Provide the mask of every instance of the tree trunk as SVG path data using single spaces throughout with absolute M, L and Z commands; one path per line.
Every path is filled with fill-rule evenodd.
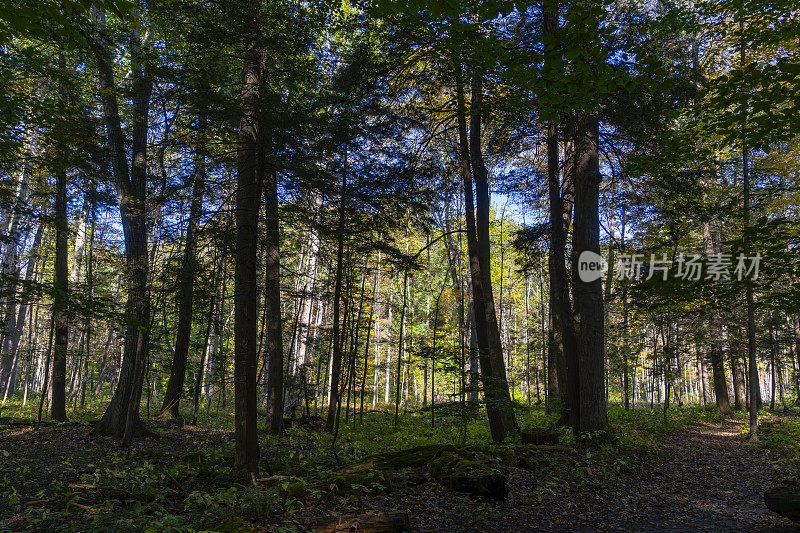
M 583 252 L 592 252 L 599 255 L 599 184 L 601 180 L 599 164 L 599 122 L 595 115 L 582 115 L 575 120 L 574 143 L 574 178 L 575 195 L 573 237 L 572 289 L 574 301 L 574 320 L 578 369 L 580 431 L 606 430 L 607 426 L 605 387 L 604 318 L 602 284 L 599 278 L 589 282 L 582 281 L 579 275 L 579 261 Z
M 503 355 L 503 349 L 492 290 L 490 240 L 489 228 L 490 222 L 490 202 L 488 180 L 488 172 L 483 162 L 481 147 L 482 95 L 482 79 L 479 73 L 475 73 L 473 79 L 470 121 L 470 152 L 475 182 L 475 192 L 476 208 L 475 212 L 478 246 L 479 273 L 483 277 L 484 307 L 488 339 L 489 355 L 492 372 L 493 385 L 497 390 L 496 399 L 499 403 L 498 407 L 506 436 L 519 430 L 511 401 L 510 392 Z
M 720 413 L 725 415 L 731 412 L 724 361 L 724 351 L 722 335 L 722 321 L 719 309 L 713 308 L 709 310 L 708 332 L 710 343 L 709 358 L 711 362 L 713 377 L 713 382 L 717 408 Z M 702 230 L 706 254 L 710 256 L 720 251 L 718 243 L 711 231 L 710 222 L 704 222 Z
M 750 440 L 758 441 L 758 423 L 757 414 L 760 403 L 760 393 L 757 363 L 756 340 L 755 333 L 754 298 L 753 287 L 749 280 L 744 280 L 746 284 L 747 334 L 750 393 L 749 420 Z M 742 119 L 742 147 L 743 213 L 744 254 L 748 256 L 751 250 L 749 240 L 750 210 L 750 182 L 748 158 L 749 152 L 744 135 L 747 129 L 747 112 L 746 107 Z M 745 45 L 742 41 L 740 51 L 741 68 L 745 69 Z
M 747 400 L 747 387 L 746 364 L 738 350 L 729 350 L 729 357 L 733 378 L 735 401 L 735 408 L 739 410 L 746 410 L 748 405 Z
M 149 348 L 150 300 L 148 276 L 146 190 L 147 186 L 147 138 L 149 105 L 153 82 L 142 63 L 137 34 L 132 47 L 132 65 L 133 79 L 131 165 L 129 166 L 120 118 L 112 65 L 112 55 L 101 37 L 96 37 L 94 50 L 99 72 L 103 113 L 105 119 L 110 150 L 113 158 L 112 168 L 124 235 L 125 277 L 127 281 L 126 326 L 124 349 L 119 380 L 111 400 L 103 416 L 93 430 L 93 434 L 118 437 L 128 444 L 139 424 L 139 404 L 141 399 L 143 372 Z M 105 14 L 96 12 L 101 29 L 105 31 Z
M 316 211 L 313 223 L 309 233 L 309 247 L 308 251 L 309 261 L 307 272 L 308 277 L 306 284 L 309 288 L 309 294 L 303 301 L 297 341 L 298 345 L 295 370 L 301 372 L 308 358 L 313 325 L 311 320 L 317 292 L 317 274 L 320 249 L 320 241 L 318 225 L 319 221 L 318 213 L 321 208 L 322 198 L 318 194 L 313 199 L 313 206 Z
M 258 327 L 257 304 L 257 260 L 259 207 L 264 175 L 263 151 L 259 101 L 262 82 L 262 69 L 263 53 L 260 47 L 254 43 L 247 45 L 242 73 L 241 99 L 243 108 L 239 124 L 236 203 L 236 249 L 234 315 L 235 354 L 234 358 L 235 432 L 235 469 L 245 469 L 249 483 L 253 483 L 258 474 L 259 452 L 257 434 L 257 331 Z
M 792 325 L 794 345 L 794 350 L 789 352 L 792 356 L 792 363 L 794 376 L 795 394 L 795 403 L 800 405 L 800 368 L 798 368 L 798 361 L 800 361 L 800 315 L 795 315 L 792 319 Z
M 405 320 L 407 303 L 408 287 L 408 272 L 407 268 L 404 272 L 403 284 L 402 287 L 403 293 L 399 331 L 400 333 L 398 343 L 397 369 L 396 382 L 395 414 L 394 419 L 394 429 L 397 429 L 399 418 L 400 392 L 403 381 L 400 377 L 403 375 L 402 368 L 403 357 L 405 353 L 404 335 L 405 331 Z M 406 255 L 409 249 L 406 246 Z
M 2 251 L 0 255 L 0 303 L 5 293 L 9 296 L 6 306 L 5 321 L 7 326 L 12 325 L 12 331 L 0 331 L 3 336 L 4 343 L 14 335 L 13 328 L 13 319 L 16 314 L 15 294 L 17 289 L 15 271 L 18 267 L 19 252 L 18 231 L 23 212 L 28 202 L 29 190 L 28 184 L 33 166 L 32 162 L 35 158 L 35 143 L 37 136 L 35 132 L 30 129 L 25 129 L 25 156 L 16 189 L 14 204 L 5 212 L 0 220 L 0 234 L 6 238 L 0 244 Z M 14 355 L 11 351 L 4 348 L 0 360 L 0 391 L 5 398 L 13 393 Z
M 336 424 L 337 407 L 339 403 L 339 384 L 342 356 L 340 316 L 344 254 L 344 238 L 346 219 L 346 202 L 347 170 L 345 166 L 342 176 L 340 195 L 339 217 L 338 224 L 338 238 L 336 260 L 336 269 L 333 299 L 333 331 L 329 399 L 329 408 L 324 431 L 332 432 Z M 387 379 L 387 396 L 388 394 L 388 377 Z
M 142 184 L 142 195 L 120 197 L 123 225 L 125 236 L 125 268 L 128 282 L 126 311 L 127 323 L 122 365 L 118 384 L 111 402 L 99 423 L 95 426 L 94 433 L 100 435 L 107 435 L 123 438 L 127 435 L 132 436 L 139 419 L 139 405 L 142 389 L 143 369 L 148 352 L 150 303 L 148 280 L 147 235 L 145 214 L 135 204 L 143 202 L 144 184 Z
M 576 351 L 566 263 L 566 234 L 569 230 L 571 208 L 571 199 L 567 197 L 570 187 L 568 182 L 572 177 L 565 174 L 563 190 L 559 180 L 559 146 L 557 125 L 551 121 L 546 130 L 548 195 L 549 201 L 550 238 L 548 254 L 550 317 L 550 383 L 548 401 L 551 405 L 550 409 L 563 408 L 574 430 L 578 430 L 579 414 L 577 380 L 574 375 L 577 370 Z M 557 69 L 561 62 L 555 41 L 558 34 L 558 6 L 556 2 L 543 13 L 543 30 L 553 42 L 546 45 L 545 60 L 547 69 Z
M 708 374 L 707 357 L 698 341 L 696 348 L 698 363 L 698 368 L 700 392 L 700 402 L 703 406 L 709 404 L 712 400 L 710 379 Z M 734 376 L 734 390 L 736 385 Z M 732 362 L 732 355 L 730 359 Z
M 4 401 L 15 392 L 15 364 L 18 359 L 19 348 L 26 317 L 30 307 L 31 303 L 22 303 L 19 308 L 17 316 L 13 321 L 8 335 L 4 336 L 2 347 L 2 366 L 8 369 L 8 375 L 3 379 L 4 373 L 0 373 L 0 390 Z M 26 282 L 33 280 L 40 255 L 41 243 L 45 224 L 40 223 L 36 232 L 33 243 L 28 254 L 28 264 L 26 268 L 25 278 Z
M 265 282 L 265 317 L 267 333 L 267 352 L 269 359 L 267 397 L 269 431 L 273 434 L 279 434 L 283 428 L 283 359 L 282 322 L 280 300 L 280 240 L 279 227 L 277 173 L 273 168 L 266 172 L 264 185 L 265 197 L 265 237 L 266 257 L 264 266 L 266 275 Z
M 55 213 L 56 236 L 54 278 L 54 304 L 53 308 L 54 340 L 53 353 L 51 417 L 57 421 L 66 421 L 66 371 L 69 323 L 68 316 L 69 287 L 68 270 L 68 234 L 69 230 L 67 216 L 67 180 L 65 170 L 60 170 L 57 174 Z
M 482 90 L 479 75 L 475 74 L 472 90 L 473 98 L 470 121 L 470 137 L 468 141 L 461 66 L 459 63 L 456 76 L 457 108 L 461 169 L 465 199 L 466 227 L 469 260 L 472 279 L 472 295 L 482 383 L 486 400 L 488 420 L 493 441 L 502 441 L 517 429 L 507 384 L 500 340 L 490 283 L 488 230 L 489 216 L 489 204 L 487 175 L 480 152 L 480 102 Z M 476 172 L 477 211 L 473 194 L 473 172 Z
M 202 214 L 206 170 L 204 157 L 196 153 L 194 178 L 191 195 L 190 211 L 184 246 L 183 261 L 178 280 L 178 290 L 176 295 L 178 320 L 171 368 L 160 414 L 168 415 L 173 418 L 179 418 L 180 401 L 183 391 L 190 344 L 192 321 L 193 316 L 192 309 L 195 279 L 198 266 L 195 248 L 195 243 L 200 226 L 200 218 Z
M 770 411 L 774 412 L 775 406 L 776 384 L 776 348 L 774 330 L 773 322 L 771 321 L 769 325 L 770 358 Z
M 91 210 L 92 210 L 95 192 L 95 184 L 91 181 L 85 194 L 83 205 L 81 209 L 75 240 L 73 248 L 72 261 L 69 278 L 69 282 L 71 287 L 77 286 L 80 276 L 80 269 L 86 246 L 87 229 Z

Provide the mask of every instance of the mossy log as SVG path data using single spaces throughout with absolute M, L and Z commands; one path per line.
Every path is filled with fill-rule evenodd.
M 451 490 L 462 492 L 485 499 L 501 499 L 507 497 L 506 474 L 503 462 L 475 447 L 458 448 L 451 445 L 427 445 L 378 455 L 350 468 L 351 473 L 372 469 L 395 470 L 418 469 L 424 470 L 428 478 L 436 481 Z
M 456 452 L 446 451 L 427 465 L 427 470 L 430 477 L 451 490 L 465 493 L 484 499 L 503 499 L 508 495 L 507 482 L 507 475 L 499 461 L 489 456 L 467 450 L 460 450 Z
M 575 450 L 569 446 L 547 444 L 537 445 L 468 446 L 460 447 L 449 445 L 438 444 L 421 446 L 379 454 L 343 468 L 340 475 L 361 475 L 376 471 L 389 471 L 405 481 L 414 480 L 418 481 L 433 480 L 454 491 L 466 493 L 484 499 L 504 499 L 507 495 L 506 482 L 509 468 L 521 468 L 531 470 L 538 470 L 552 466 L 565 466 L 574 464 L 577 460 Z M 364 482 L 356 484 L 367 486 Z
M 766 506 L 772 511 L 789 519 L 800 525 L 800 483 L 796 482 L 785 482 L 777 487 L 767 490 L 764 496 Z

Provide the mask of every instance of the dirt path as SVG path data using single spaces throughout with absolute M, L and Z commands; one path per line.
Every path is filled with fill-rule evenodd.
M 481 503 L 463 499 L 434 486 L 421 486 L 407 494 L 391 494 L 381 502 L 383 508 L 408 509 L 414 530 L 527 531 L 759 531 L 782 532 L 799 531 L 792 523 L 769 511 L 763 503 L 763 491 L 777 481 L 770 455 L 746 443 L 738 437 L 741 421 L 727 421 L 720 423 L 695 426 L 672 432 L 661 442 L 661 452 L 638 457 L 617 476 L 604 478 L 591 472 L 576 489 L 566 494 L 556 489 L 559 479 L 543 482 L 536 472 L 516 470 L 509 479 L 510 493 L 507 501 Z
M 662 442 L 661 446 L 664 453 L 642 463 L 635 473 L 620 479 L 618 483 L 601 492 L 577 495 L 582 499 L 577 508 L 586 515 L 588 522 L 595 526 L 608 526 L 612 529 L 643 531 L 798 531 L 790 522 L 769 511 L 764 505 L 763 492 L 777 481 L 769 454 L 745 443 L 739 436 L 741 421 L 726 421 L 719 423 L 694 426 L 670 433 Z

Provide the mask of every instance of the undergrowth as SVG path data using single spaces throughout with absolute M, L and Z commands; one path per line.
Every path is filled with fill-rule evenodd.
M 434 412 L 433 428 L 430 409 L 403 412 L 395 430 L 393 412 L 370 411 L 355 419 L 342 417 L 335 443 L 332 435 L 294 425 L 281 438 L 264 434 L 261 441 L 261 477 L 282 476 L 253 489 L 239 482 L 243 478 L 232 471 L 233 441 L 229 430 L 232 412 L 201 413 L 197 428 L 153 421 L 152 428 L 161 436 L 148 438 L 125 451 L 110 439 L 89 440 L 90 422 L 99 418 L 103 405 L 96 401 L 65 425 L 48 424 L 36 432 L 32 427 L 39 404 L 33 397 L 24 408 L 18 400 L 5 403 L 0 420 L 0 529 L 71 531 L 246 531 L 254 524 L 299 530 L 290 513 L 308 506 L 321 507 L 336 499 L 357 501 L 361 496 L 387 488 L 383 478 L 353 480 L 339 476 L 343 466 L 376 454 L 426 445 L 479 445 L 491 455 L 492 449 L 483 410 L 448 405 Z M 580 460 L 570 466 L 552 465 L 542 493 L 565 490 L 572 484 L 612 477 L 620 469 L 635 468 L 635 454 L 652 450 L 665 432 L 691 424 L 719 420 L 714 407 L 671 408 L 665 425 L 662 411 L 609 409 L 609 424 L 614 438 L 600 447 L 575 451 Z M 800 439 L 800 420 L 793 420 L 764 433 L 765 442 L 795 450 Z M 516 405 L 520 427 L 553 427 L 558 417 L 536 406 Z M 557 428 L 562 443 L 573 443 L 569 429 Z M 65 437 L 78 439 L 73 443 L 64 441 Z

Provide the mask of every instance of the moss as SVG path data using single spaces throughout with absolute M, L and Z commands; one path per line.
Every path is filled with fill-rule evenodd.
M 451 490 L 468 493 L 474 496 L 489 499 L 501 499 L 507 496 L 506 476 L 501 463 L 492 457 L 474 449 L 463 449 L 463 450 L 443 452 L 439 457 L 428 464 L 427 470 L 430 477 Z
M 388 453 L 382 454 L 375 456 L 375 463 L 378 467 L 383 468 L 399 469 L 425 465 L 438 457 L 445 452 L 454 452 L 456 448 L 450 445 L 426 445 Z
M 284 501 L 290 499 L 300 501 L 306 501 L 308 494 L 306 483 L 303 481 L 298 481 L 294 482 L 290 482 L 286 483 L 281 486 L 281 496 Z

